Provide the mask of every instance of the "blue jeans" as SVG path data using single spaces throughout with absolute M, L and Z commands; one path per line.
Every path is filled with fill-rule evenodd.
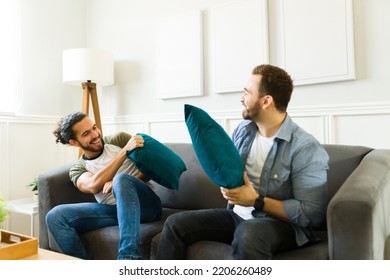
M 117 203 L 116 205 L 110 205 L 95 203 L 82 203 L 58 205 L 49 211 L 46 217 L 46 222 L 48 231 L 55 243 L 55 245 L 62 253 L 84 259 L 90 258 L 81 237 L 84 233 L 105 227 L 119 225 L 120 235 L 120 239 L 118 249 L 118 259 L 142 259 L 138 246 L 140 239 L 140 223 L 158 220 L 161 218 L 162 207 L 160 199 L 150 187 L 142 181 L 128 174 L 119 174 L 114 177 L 112 190 Z
M 199 241 L 203 240 L 216 241 L 231 244 L 233 251 L 233 259 L 271 259 L 273 255 L 278 252 L 285 251 L 297 248 L 293 226 L 289 223 L 280 220 L 268 218 L 257 218 L 249 220 L 244 220 L 231 210 L 225 209 L 207 209 L 203 210 L 197 210 L 180 212 L 169 216 L 164 226 L 160 239 L 156 259 L 185 259 L 187 247 Z

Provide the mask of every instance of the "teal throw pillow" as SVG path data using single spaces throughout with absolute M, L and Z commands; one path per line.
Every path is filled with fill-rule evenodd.
M 127 152 L 128 158 L 132 160 L 140 171 L 150 179 L 167 188 L 176 190 L 179 189 L 179 180 L 182 173 L 187 170 L 184 162 L 179 156 L 166 146 L 150 136 L 140 133 L 136 134 L 142 136 L 144 140 L 144 147 L 140 148 L 137 148 Z
M 242 186 L 244 183 L 243 179 L 244 167 L 240 156 L 237 149 L 228 135 L 222 127 L 203 110 L 194 106 L 186 104 L 185 107 L 185 120 L 189 133 L 191 137 L 194 149 L 202 167 L 212 181 L 219 186 L 227 188 L 233 188 Z

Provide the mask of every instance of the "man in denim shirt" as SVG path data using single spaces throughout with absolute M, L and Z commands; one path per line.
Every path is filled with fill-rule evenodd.
M 286 111 L 293 89 L 292 79 L 283 69 L 270 65 L 261 65 L 254 68 L 241 99 L 244 108 L 242 113 L 244 120 L 234 131 L 232 139 L 240 154 L 245 167 L 244 186 L 231 189 L 221 188 L 221 192 L 229 204 L 229 209 L 211 209 L 182 212 L 169 217 L 162 232 L 157 258 L 164 259 L 184 259 L 187 246 L 201 240 L 210 240 L 231 243 L 233 248 L 233 258 L 238 259 L 271 259 L 275 253 L 291 250 L 318 240 L 311 229 L 320 226 L 325 216 L 327 197 L 327 173 L 329 156 L 317 140 L 294 123 Z

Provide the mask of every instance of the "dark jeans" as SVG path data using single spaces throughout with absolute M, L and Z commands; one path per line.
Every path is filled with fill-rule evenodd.
M 233 257 L 236 259 L 271 259 L 274 254 L 278 252 L 285 251 L 297 248 L 295 237 L 295 233 L 292 225 L 284 221 L 268 218 L 259 218 L 248 220 L 244 220 L 237 215 L 232 210 L 224 209 L 207 209 L 201 210 L 188 211 L 177 213 L 168 217 L 163 229 L 160 240 L 157 255 L 157 259 L 185 259 L 187 246 L 193 244 L 198 241 L 204 240 L 217 241 L 231 244 L 233 248 Z
M 160 219 L 162 210 L 160 199 L 150 187 L 140 180 L 128 174 L 119 174 L 114 177 L 113 184 L 113 193 L 116 199 L 117 205 L 109 205 L 97 203 L 82 203 L 58 205 L 49 211 L 46 217 L 46 222 L 49 234 L 51 235 L 55 243 L 54 245 L 63 253 L 83 259 L 89 259 L 89 255 L 81 237 L 82 234 L 91 231 L 104 227 L 119 225 L 120 233 L 120 239 L 118 251 L 118 259 L 140 259 L 141 255 L 138 248 L 140 237 L 140 223 L 154 221 Z

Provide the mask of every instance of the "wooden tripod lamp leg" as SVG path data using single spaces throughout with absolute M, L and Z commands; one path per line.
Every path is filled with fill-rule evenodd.
M 90 85 L 90 91 L 92 104 L 95 122 L 97 127 L 101 132 L 103 134 L 99 108 L 98 98 L 97 94 L 96 85 L 95 83 L 89 83 Z
M 86 114 L 87 115 L 89 115 L 89 93 L 90 95 L 89 83 L 85 82 L 83 84 L 82 82 L 83 93 L 82 108 L 82 112 Z M 83 151 L 80 147 L 78 153 L 78 158 L 82 157 Z
M 86 114 L 87 116 L 89 113 L 89 87 L 87 82 L 83 83 L 82 82 L 83 93 L 82 108 L 82 112 Z

